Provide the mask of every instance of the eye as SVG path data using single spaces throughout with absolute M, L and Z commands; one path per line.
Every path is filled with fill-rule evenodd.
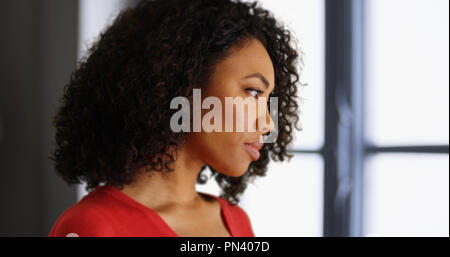
M 253 96 L 254 97 L 256 97 L 263 93 L 261 90 L 253 88 L 246 88 L 245 90 L 249 92 L 249 94 Z

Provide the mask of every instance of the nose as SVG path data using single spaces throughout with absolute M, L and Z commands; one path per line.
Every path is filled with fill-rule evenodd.
M 257 125 L 258 129 L 263 135 L 268 134 L 273 130 L 275 125 L 273 120 L 271 116 L 270 117 L 270 112 L 268 108 L 268 107 L 267 103 L 264 109 L 265 110 L 263 115 L 261 115 L 258 119 Z

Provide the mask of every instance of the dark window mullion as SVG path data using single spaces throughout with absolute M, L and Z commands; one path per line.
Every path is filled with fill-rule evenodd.
M 364 116 L 365 110 L 364 106 L 365 72 L 365 32 L 365 0 L 353 0 L 352 3 L 352 84 L 351 88 L 352 114 L 352 152 L 351 169 L 352 185 L 350 209 L 350 221 L 349 236 L 363 236 L 363 175 L 365 155 L 365 147 L 366 143 L 365 136 L 365 121 Z
M 447 145 L 418 145 L 414 146 L 367 146 L 364 151 L 368 154 L 381 153 L 425 153 L 448 154 L 449 152 L 449 146 Z
M 322 155 L 322 150 L 287 150 L 288 153 L 301 154 L 318 154 Z
M 349 131 L 346 127 L 348 121 L 349 101 L 349 87 L 351 84 L 351 29 L 351 0 L 326 0 L 326 59 L 325 63 L 326 67 L 325 90 L 325 133 L 324 156 L 324 186 L 325 190 L 324 195 L 324 236 L 345 236 L 349 234 L 349 230 L 348 199 L 349 199 L 348 188 L 343 185 L 348 185 L 349 172 L 348 165 L 348 155 L 343 155 L 343 148 L 349 144 Z
M 363 114 L 363 0 L 326 0 L 326 69 L 325 143 L 323 154 L 325 160 L 324 193 L 324 236 L 361 236 L 362 188 L 362 173 L 364 153 Z

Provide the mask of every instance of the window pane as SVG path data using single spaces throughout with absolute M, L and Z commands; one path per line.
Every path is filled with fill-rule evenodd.
M 317 155 L 302 155 L 296 154 L 289 163 L 270 163 L 266 177 L 256 179 L 255 182 L 250 184 L 244 194 L 240 204 L 244 210 L 248 213 L 256 236 L 322 236 L 323 212 L 323 162 L 321 156 Z
M 449 236 L 449 154 L 379 154 L 368 159 L 364 179 L 364 234 L 369 236 Z
M 365 2 L 367 7 L 366 70 L 367 129 L 367 135 L 372 142 L 379 145 L 443 144 L 448 144 L 449 138 L 449 0 L 370 0 Z
M 302 124 L 303 131 L 296 133 L 296 140 L 293 146 L 296 149 L 309 149 L 316 150 L 323 146 L 324 128 L 324 53 L 325 13 L 324 0 L 302 0 L 290 1 L 268 0 L 260 0 L 261 5 L 274 13 L 276 17 L 287 25 L 287 28 L 293 32 L 295 37 L 298 41 L 298 46 L 304 53 L 304 68 L 300 80 L 309 85 L 299 88 L 299 95 L 304 99 L 301 107 L 302 113 L 300 120 Z

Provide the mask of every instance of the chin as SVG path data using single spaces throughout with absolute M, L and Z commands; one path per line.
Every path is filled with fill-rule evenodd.
M 240 177 L 244 175 L 247 171 L 248 170 L 249 164 L 245 165 L 236 165 L 232 167 L 229 167 L 221 169 L 216 169 L 216 170 L 225 175 L 233 177 Z

